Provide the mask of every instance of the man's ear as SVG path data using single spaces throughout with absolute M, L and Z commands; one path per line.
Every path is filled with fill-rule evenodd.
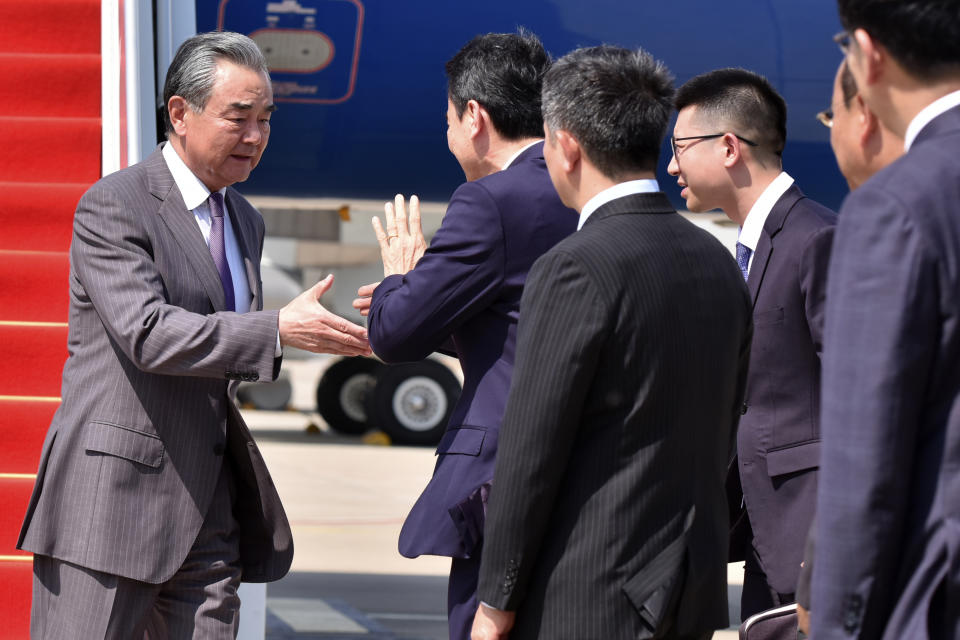
M 887 62 L 887 52 L 880 44 L 873 40 L 869 33 L 859 28 L 852 33 L 860 52 L 853 51 L 847 60 L 853 59 L 853 63 L 859 66 L 864 81 L 868 84 L 874 84 L 883 74 L 884 68 Z
M 576 169 L 581 159 L 581 155 L 582 151 L 578 141 L 568 132 L 564 130 L 559 130 L 555 132 L 556 139 L 556 143 L 559 148 L 562 160 L 562 167 L 565 173 L 571 173 Z
M 468 119 L 470 139 L 474 139 L 483 132 L 484 128 L 488 123 L 489 115 L 483 107 L 475 100 L 469 100 L 465 107 L 463 117 Z
M 169 117 L 175 133 L 179 136 L 184 136 L 186 133 L 186 128 L 185 119 L 186 115 L 189 110 L 189 106 L 184 98 L 180 96 L 174 95 L 169 100 L 167 106 Z
M 743 143 L 733 133 L 727 133 L 722 137 L 723 149 L 723 163 L 725 168 L 729 169 L 733 167 L 742 160 L 742 149 Z
M 866 147 L 872 136 L 876 133 L 878 126 L 878 121 L 874 113 L 868 108 L 859 94 L 851 100 L 851 107 L 854 111 L 855 119 L 858 129 L 858 141 L 861 147 Z

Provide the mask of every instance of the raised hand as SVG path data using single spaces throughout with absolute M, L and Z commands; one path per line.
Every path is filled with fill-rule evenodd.
M 408 221 L 404 196 L 397 194 L 393 203 L 388 202 L 384 204 L 386 231 L 377 216 L 373 218 L 372 223 L 380 246 L 385 276 L 406 273 L 412 269 L 423 255 L 427 247 L 422 230 L 419 199 L 416 195 L 410 197 L 410 213 Z

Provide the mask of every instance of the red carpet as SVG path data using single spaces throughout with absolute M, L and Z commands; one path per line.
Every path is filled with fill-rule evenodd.
M 81 193 L 99 178 L 101 168 L 100 77 L 100 2 L 96 0 L 0 0 L 0 139 L 4 140 L 4 153 L 0 155 L 0 360 L 6 364 L 0 383 L 0 619 L 5 624 L 0 636 L 16 640 L 28 638 L 32 567 L 29 556 L 14 547 L 32 487 L 43 439 L 57 405 L 62 369 L 66 356 L 69 262 L 68 256 L 73 212 Z

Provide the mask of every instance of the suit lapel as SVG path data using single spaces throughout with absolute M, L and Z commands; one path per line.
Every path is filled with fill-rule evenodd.
M 777 200 L 766 219 L 750 269 L 747 283 L 753 305 L 755 305 L 768 266 L 774 250 L 775 238 L 784 225 L 790 211 L 797 202 L 804 197 L 799 187 L 794 184 Z
M 259 248 L 256 244 L 256 231 L 247 214 L 247 203 L 230 187 L 227 191 L 227 202 L 236 235 L 244 264 L 248 284 L 252 297 L 250 304 L 250 310 L 259 310 L 262 303 L 261 298 L 259 271 Z
M 151 193 L 161 201 L 158 213 L 182 248 L 190 265 L 201 282 L 215 310 L 220 311 L 225 310 L 225 297 L 217 269 L 192 212 L 188 210 L 159 149 L 145 161 Z

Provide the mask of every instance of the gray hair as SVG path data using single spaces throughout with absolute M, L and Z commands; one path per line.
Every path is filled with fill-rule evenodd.
M 167 133 L 173 130 L 167 107 L 172 96 L 182 96 L 194 112 L 202 112 L 211 94 L 216 78 L 217 65 L 222 60 L 263 73 L 269 80 L 269 71 L 265 58 L 255 42 L 245 35 L 233 32 L 208 32 L 195 35 L 183 42 L 177 51 L 169 67 L 165 82 L 161 109 Z
M 634 51 L 618 47 L 604 46 L 577 49 L 558 60 L 547 73 L 544 79 L 542 101 L 545 121 L 552 135 L 559 130 L 565 130 L 575 138 L 588 158 L 605 176 L 616 179 L 630 173 L 655 170 L 661 147 L 672 110 L 673 80 L 666 66 L 641 49 Z

